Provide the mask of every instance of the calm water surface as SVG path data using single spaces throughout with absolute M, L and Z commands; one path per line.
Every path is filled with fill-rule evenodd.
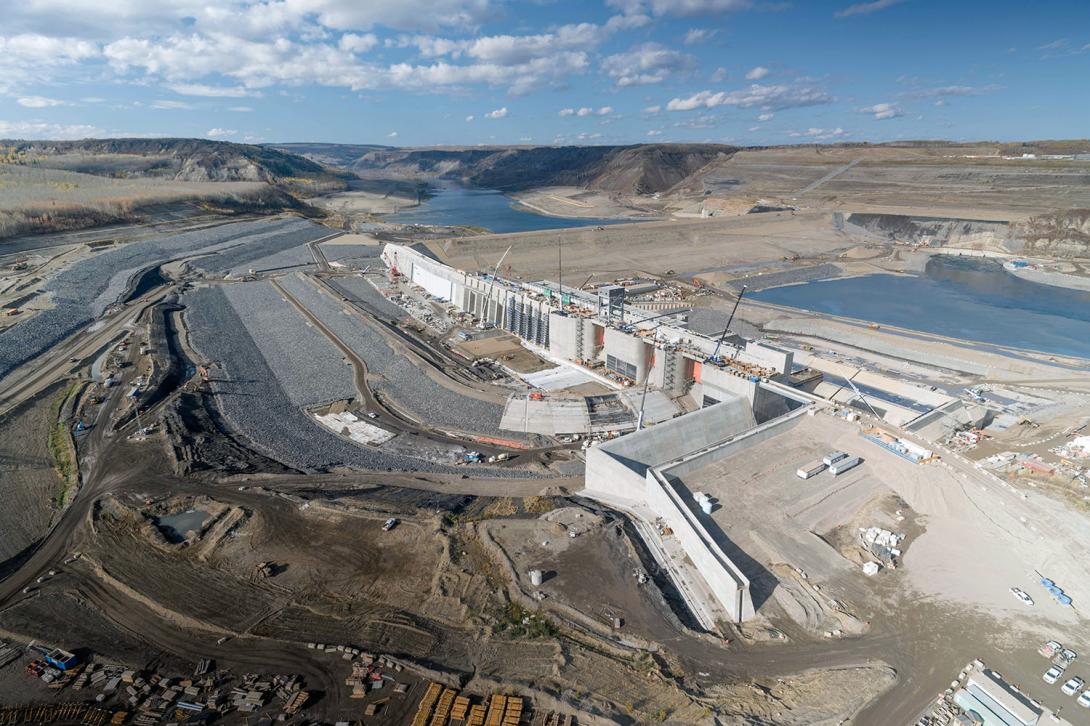
M 390 222 L 454 226 L 459 225 L 482 227 L 496 233 L 519 232 L 621 223 L 626 220 L 551 217 L 529 211 L 524 207 L 516 207 L 514 200 L 495 190 L 474 189 L 451 185 L 437 188 L 432 197 L 424 201 L 420 206 L 386 217 Z
M 1090 358 L 1090 293 L 1031 282 L 1008 274 L 999 262 L 983 258 L 936 256 L 929 261 L 924 274 L 919 276 L 871 275 L 853 278 L 819 281 L 755 292 L 751 297 L 762 301 L 932 333 L 950 337 L 1058 354 Z

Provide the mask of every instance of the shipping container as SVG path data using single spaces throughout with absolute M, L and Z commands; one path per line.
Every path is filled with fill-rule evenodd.
M 844 458 L 837 461 L 831 466 L 829 467 L 829 471 L 835 476 L 855 467 L 861 463 L 861 459 L 858 457 L 851 457 L 849 458 Z
M 810 478 L 822 472 L 826 468 L 826 464 L 821 461 L 814 461 L 799 468 L 796 473 L 798 477 L 805 480 Z
M 847 454 L 840 451 L 835 451 L 823 457 L 822 461 L 827 466 L 831 467 L 835 463 L 843 459 L 847 458 Z

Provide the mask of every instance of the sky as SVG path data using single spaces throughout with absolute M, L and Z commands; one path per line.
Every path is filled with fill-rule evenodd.
M 305 141 L 410 146 L 504 144 L 623 144 L 653 142 L 710 142 L 749 145 L 912 139 L 995 140 L 1086 138 L 1090 127 L 1090 3 L 1085 0 L 787 0 L 29 0 L 0 0 L 0 138 L 197 137 L 253 143 Z

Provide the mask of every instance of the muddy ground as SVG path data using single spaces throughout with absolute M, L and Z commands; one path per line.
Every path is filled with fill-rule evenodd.
M 58 406 L 66 386 L 58 385 L 46 391 L 0 420 L 0 499 L 3 503 L 0 510 L 0 577 L 21 562 L 21 555 L 46 533 L 58 506 L 63 487 L 49 449 L 49 436 L 58 416 Z

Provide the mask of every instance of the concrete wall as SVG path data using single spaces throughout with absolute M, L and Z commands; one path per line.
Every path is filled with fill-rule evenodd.
M 756 397 L 757 383 L 737 374 L 730 369 L 721 369 L 711 365 L 703 365 L 701 371 L 701 380 L 700 401 L 706 395 L 718 401 L 726 400 L 736 397 L 744 398 L 752 407 Z
M 636 370 L 635 382 L 642 384 L 649 372 L 651 347 L 641 338 L 614 328 L 606 328 L 605 333 L 605 339 L 604 354 L 612 356 L 635 366 Z
M 791 373 L 793 369 L 793 354 L 770 345 L 751 341 L 746 343 L 745 348 L 746 356 L 757 363 L 780 373 Z
M 675 488 L 653 468 L 646 472 L 646 502 L 674 532 L 685 552 L 707 584 L 717 600 L 721 603 L 734 622 L 740 622 L 750 619 L 756 614 L 749 590 L 750 582 L 720 548 L 700 523 L 690 508 L 682 501 Z
M 670 526 L 686 554 L 714 596 L 737 622 L 753 617 L 754 611 L 747 579 L 721 549 L 700 522 L 695 512 L 682 500 L 671 481 L 743 450 L 781 432 L 784 426 L 794 426 L 800 416 L 805 415 L 805 408 L 799 407 L 780 418 L 757 426 L 750 399 L 742 396 L 731 396 L 721 403 L 591 448 L 587 451 L 584 495 L 606 501 L 621 501 L 645 505 Z M 779 396 L 774 391 L 754 388 L 753 395 L 759 399 Z
M 569 360 L 575 360 L 579 357 L 577 353 L 579 347 L 578 342 L 582 332 L 582 318 L 563 315 L 557 312 L 550 314 L 550 331 L 549 350 L 554 356 Z
M 748 401 L 740 398 L 734 398 L 706 409 L 676 418 L 588 449 L 586 464 L 586 487 L 589 492 L 600 490 L 610 495 L 630 499 L 642 498 L 643 476 L 647 469 L 676 459 L 687 453 L 701 450 L 756 426 Z M 617 464 L 636 474 L 636 480 L 618 476 Z

